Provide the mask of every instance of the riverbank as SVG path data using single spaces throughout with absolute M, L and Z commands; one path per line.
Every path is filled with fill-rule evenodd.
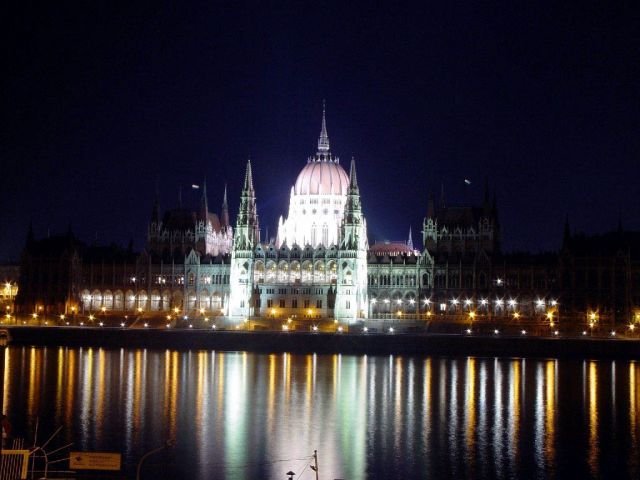
M 427 334 L 340 334 L 285 332 L 247 332 L 192 330 L 178 330 L 56 327 L 10 327 L 11 345 L 76 346 L 114 348 L 151 348 L 156 349 L 242 351 L 269 353 L 282 352 L 301 353 L 386 354 L 458 355 L 514 357 L 600 358 L 640 359 L 640 341 L 623 339 L 561 338 L 548 338 L 520 336 Z

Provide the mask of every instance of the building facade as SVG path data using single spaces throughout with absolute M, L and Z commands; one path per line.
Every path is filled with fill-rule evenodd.
M 24 315 L 89 316 L 109 315 L 164 319 L 173 324 L 182 319 L 221 319 L 239 325 L 248 320 L 275 319 L 315 322 L 323 319 L 353 325 L 376 319 L 428 321 L 434 324 L 448 321 L 534 323 L 553 329 L 565 321 L 576 325 L 611 324 L 640 321 L 640 236 L 619 230 L 596 238 L 570 234 L 566 225 L 562 250 L 554 254 L 504 254 L 501 250 L 502 234 L 495 195 L 485 181 L 483 202 L 476 206 L 448 206 L 442 193 L 438 202 L 429 194 L 419 247 L 415 249 L 410 231 L 407 241 L 368 243 L 366 216 L 357 176 L 355 160 L 351 160 L 348 174 L 331 151 L 324 108 L 316 153 L 309 157 L 292 185 L 287 215 L 280 217 L 275 241 L 261 239 L 257 189 L 254 184 L 250 160 L 247 164 L 235 227 L 231 226 L 225 186 L 220 214 L 210 211 L 205 180 L 197 210 L 184 207 L 180 197 L 177 206 L 162 213 L 156 197 L 147 231 L 147 244 L 143 251 L 83 244 L 72 233 L 36 240 L 30 230 L 22 257 L 16 311 Z

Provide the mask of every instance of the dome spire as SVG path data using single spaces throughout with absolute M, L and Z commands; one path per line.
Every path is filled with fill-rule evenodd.
M 318 142 L 318 154 L 324 153 L 328 153 L 330 148 L 329 140 L 326 125 L 326 103 L 323 99 L 323 108 L 321 129 L 320 136 Z

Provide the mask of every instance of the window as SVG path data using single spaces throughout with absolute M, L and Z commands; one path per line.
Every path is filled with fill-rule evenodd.
M 322 300 L 318 299 L 316 302 L 316 308 L 321 309 L 322 307 Z
M 273 299 L 268 299 L 267 302 L 267 308 L 272 308 L 273 306 Z
M 279 302 L 279 307 L 281 308 L 285 308 L 285 299 L 280 299 Z
M 293 299 L 291 303 L 291 307 L 293 308 L 297 308 L 298 307 L 298 303 L 297 299 Z
M 304 308 L 309 308 L 310 302 L 309 300 L 304 300 Z
M 345 304 L 346 309 L 350 309 L 350 302 L 351 301 L 347 300 L 346 299 Z

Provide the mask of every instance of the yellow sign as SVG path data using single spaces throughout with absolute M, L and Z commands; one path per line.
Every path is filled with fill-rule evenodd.
M 1 458 L 2 464 L 2 478 L 12 478 L 27 479 L 29 452 L 28 450 L 13 450 L 3 449 Z
M 73 470 L 112 470 L 119 471 L 121 468 L 121 454 L 108 452 L 70 452 L 70 460 L 69 468 Z

